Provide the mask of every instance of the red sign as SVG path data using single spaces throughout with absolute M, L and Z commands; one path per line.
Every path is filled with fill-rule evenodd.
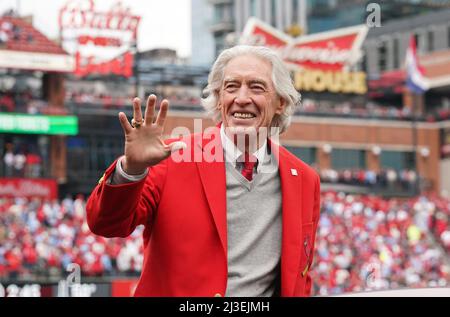
M 122 41 L 118 38 L 107 37 L 97 36 L 84 35 L 79 37 L 78 40 L 79 45 L 87 45 L 90 43 L 97 46 L 108 46 L 119 47 L 122 45 Z
M 55 180 L 43 179 L 31 179 L 9 178 L 0 178 L 0 197 L 25 197 L 29 198 L 34 197 L 38 197 L 46 199 L 58 199 L 58 189 L 57 184 Z
M 130 31 L 133 33 L 133 37 L 136 38 L 138 26 L 140 21 L 140 17 L 132 15 L 129 8 L 124 7 L 120 1 L 118 1 L 106 12 L 102 12 L 96 11 L 94 1 L 92 0 L 69 0 L 60 11 L 59 18 L 59 25 L 61 29 L 100 29 L 114 31 Z
M 69 0 L 60 12 L 59 19 L 59 24 L 61 32 L 61 38 L 64 49 L 71 54 L 76 57 L 76 65 L 75 74 L 79 76 L 85 76 L 90 74 L 109 75 L 116 75 L 130 77 L 133 73 L 133 56 L 131 50 L 135 48 L 140 17 L 132 14 L 129 8 L 124 6 L 118 1 L 110 7 L 110 9 L 104 12 L 97 11 L 93 0 Z
M 250 18 L 244 30 L 241 40 L 241 44 L 256 45 L 266 46 L 278 51 L 280 55 L 286 63 L 297 69 L 305 69 L 327 71 L 344 71 L 350 66 L 356 63 L 362 57 L 361 46 L 363 41 L 367 33 L 367 27 L 362 25 L 309 35 L 294 38 L 255 18 Z
M 93 57 L 85 58 L 83 59 L 79 53 L 77 53 L 75 58 L 76 66 L 75 74 L 81 77 L 94 73 L 104 75 L 110 74 L 123 76 L 128 77 L 132 76 L 133 60 L 133 55 L 127 51 L 123 56 L 104 62 L 96 63 L 93 61 Z

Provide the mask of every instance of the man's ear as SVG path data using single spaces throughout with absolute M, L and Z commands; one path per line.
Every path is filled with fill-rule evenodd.
M 279 115 L 280 115 L 285 111 L 286 105 L 287 104 L 285 99 L 281 97 L 279 97 L 279 103 L 276 109 L 275 113 Z
M 217 102 L 216 108 L 220 110 L 222 107 L 220 99 L 220 90 L 216 90 L 218 91 L 215 91 L 215 94 Z

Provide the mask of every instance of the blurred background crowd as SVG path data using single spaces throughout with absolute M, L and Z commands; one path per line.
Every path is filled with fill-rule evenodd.
M 377 196 L 345 194 L 341 192 L 323 192 L 322 197 L 322 208 L 317 237 L 315 258 L 311 272 L 314 283 L 313 295 L 330 295 L 359 291 L 430 287 L 444 287 L 450 285 L 450 263 L 447 256 L 450 251 L 450 201 L 433 195 L 423 195 L 410 199 L 384 199 Z M 116 238 L 108 239 L 91 234 L 86 222 L 85 199 L 81 194 L 74 198 L 68 196 L 62 200 L 44 201 L 40 199 L 0 199 L 0 280 L 13 279 L 33 280 L 63 278 L 69 263 L 80 264 L 83 276 L 103 278 L 125 276 L 138 277 L 142 266 L 142 227 L 138 227 L 131 236 L 125 239 Z

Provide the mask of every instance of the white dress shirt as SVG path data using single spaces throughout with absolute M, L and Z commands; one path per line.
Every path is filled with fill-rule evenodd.
M 222 124 L 220 129 L 220 133 L 222 145 L 224 150 L 224 154 L 225 162 L 230 163 L 236 168 L 237 163 L 239 158 L 243 155 L 243 153 L 226 134 L 224 125 Z M 263 143 L 258 150 L 256 150 L 253 154 L 258 160 L 257 168 L 256 172 L 259 173 L 270 158 L 267 154 L 267 141 L 265 138 Z M 243 164 L 239 164 L 238 169 L 242 169 Z

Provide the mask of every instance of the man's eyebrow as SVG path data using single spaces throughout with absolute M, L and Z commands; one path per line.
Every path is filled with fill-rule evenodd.
M 223 82 L 224 84 L 232 82 L 238 82 L 238 79 L 234 78 L 225 78 Z
M 264 86 L 264 87 L 268 87 L 269 85 L 265 80 L 259 79 L 253 78 L 255 79 L 250 79 L 247 81 L 249 85 L 250 84 L 260 84 Z M 240 82 L 240 80 L 236 78 L 230 77 L 231 78 L 226 78 L 223 80 L 223 84 L 231 83 Z
M 259 79 L 250 79 L 248 82 L 251 84 L 260 84 L 266 87 L 268 87 L 268 83 L 266 81 Z

